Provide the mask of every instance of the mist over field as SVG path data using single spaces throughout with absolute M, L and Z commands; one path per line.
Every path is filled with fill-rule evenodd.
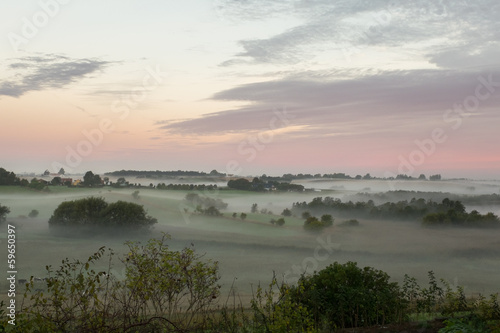
M 219 262 L 223 297 L 228 295 L 232 285 L 242 299 L 248 299 L 253 287 L 260 282 L 267 285 L 274 271 L 279 278 L 294 284 L 302 273 L 311 273 L 335 262 L 357 261 L 360 266 L 369 266 L 386 271 L 395 281 L 402 281 L 404 274 L 416 277 L 423 285 L 427 284 L 427 272 L 432 270 L 438 278 L 442 278 L 454 285 L 462 285 L 469 294 L 498 292 L 500 277 L 500 229 L 450 228 L 425 228 L 418 222 L 377 219 L 359 219 L 359 227 L 344 227 L 339 224 L 348 218 L 335 216 L 333 227 L 326 228 L 320 233 L 306 232 L 303 227 L 304 219 L 299 216 L 286 218 L 285 226 L 272 225 L 269 221 L 278 217 L 285 208 L 291 208 L 294 202 L 310 202 L 313 198 L 328 196 L 345 200 L 365 199 L 364 195 L 382 194 L 391 190 L 392 185 L 380 180 L 348 180 L 344 181 L 307 179 L 294 181 L 312 190 L 301 192 L 255 192 L 221 189 L 210 191 L 194 191 L 201 196 L 219 199 L 228 204 L 221 217 L 210 217 L 194 213 L 195 207 L 184 199 L 189 191 L 140 188 L 138 199 L 133 197 L 134 188 L 113 188 L 106 186 L 98 189 L 55 187 L 47 194 L 14 187 L 3 188 L 0 193 L 0 203 L 11 208 L 6 222 L 16 225 L 18 264 L 18 278 L 45 277 L 45 264 L 57 268 L 63 258 L 86 258 L 102 246 L 113 248 L 118 254 L 127 250 L 123 243 L 127 240 L 138 240 L 144 243 L 151 237 L 160 237 L 163 231 L 173 236 L 169 243 L 172 249 L 181 249 L 186 246 L 194 246 L 198 253 L 205 253 L 205 257 Z M 149 234 L 79 237 L 62 237 L 51 234 L 47 221 L 61 202 L 85 198 L 90 196 L 103 197 L 107 202 L 128 201 L 142 205 L 158 222 Z M 499 182 L 451 180 L 435 182 L 423 181 L 398 181 L 395 188 L 421 192 L 439 197 L 441 192 L 462 195 L 499 194 Z M 500 204 L 465 206 L 468 213 L 473 209 L 500 214 Z M 116 261 L 113 271 L 118 277 L 123 276 L 123 267 Z M 35 218 L 27 218 L 28 213 L 35 208 L 40 214 Z M 251 213 L 250 209 L 255 202 L 260 212 Z M 242 211 L 249 216 L 244 220 L 238 218 Z M 2 237 L 2 252 L 6 248 Z

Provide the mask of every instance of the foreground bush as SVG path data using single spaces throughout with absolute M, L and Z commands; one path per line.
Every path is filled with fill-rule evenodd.
M 86 261 L 64 259 L 59 269 L 55 270 L 48 266 L 45 287 L 41 289 L 32 278 L 27 285 L 24 301 L 27 305 L 21 309 L 16 329 L 23 332 L 182 332 L 202 328 L 205 324 L 210 308 L 219 295 L 217 262 L 205 261 L 190 248 L 179 251 L 170 251 L 166 243 L 169 236 L 165 235 L 162 239 L 152 239 L 145 246 L 138 243 L 128 243 L 129 253 L 120 259 L 125 264 L 126 278 L 120 282 L 111 272 L 112 260 L 115 256 L 111 249 L 107 255 L 108 267 L 107 271 L 98 271 L 94 269 L 97 263 L 105 259 L 106 251 L 103 247 Z
M 316 273 L 311 276 L 303 276 L 299 281 L 300 288 L 295 288 L 291 294 L 294 301 L 304 305 L 313 316 L 317 327 L 323 327 L 331 329 L 350 327 L 367 326 L 397 322 L 403 319 L 405 305 L 397 283 L 389 281 L 389 276 L 383 272 L 370 267 L 360 268 L 353 261 L 343 264 L 335 263 Z

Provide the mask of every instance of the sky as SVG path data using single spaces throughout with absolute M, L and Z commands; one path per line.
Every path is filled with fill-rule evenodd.
M 104 172 L 124 169 L 217 171 L 238 175 L 280 175 L 284 173 L 344 173 L 389 177 L 402 173 L 414 176 L 440 173 L 445 177 L 500 178 L 500 3 L 495 0 L 346 1 L 324 0 L 184 0 L 125 0 L 19 0 L 0 2 L 0 166 L 16 172 L 57 172 L 62 166 L 67 173 Z

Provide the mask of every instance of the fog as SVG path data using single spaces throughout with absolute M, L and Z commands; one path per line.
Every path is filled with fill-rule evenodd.
M 163 231 L 173 236 L 169 242 L 172 250 L 193 244 L 199 253 L 206 253 L 204 257 L 219 261 L 224 298 L 233 283 L 242 299 L 248 299 L 252 286 L 260 282 L 268 284 L 274 271 L 279 278 L 283 277 L 292 284 L 302 272 L 312 273 L 334 262 L 356 261 L 361 266 L 371 266 L 385 271 L 396 281 L 402 281 L 404 274 L 416 277 L 422 285 L 427 284 L 427 272 L 431 270 L 440 278 L 464 286 L 467 293 L 474 294 L 481 293 L 485 294 L 500 291 L 500 229 L 424 228 L 417 222 L 359 219 L 360 227 L 343 227 L 338 225 L 347 218 L 336 218 L 333 226 L 318 234 L 307 233 L 303 228 L 303 219 L 290 217 L 282 227 L 272 225 L 269 220 L 280 216 L 250 213 L 251 205 L 256 202 L 259 210 L 265 209 L 277 215 L 295 202 L 310 201 L 313 197 L 326 196 L 351 199 L 359 192 L 377 193 L 391 190 L 390 186 L 379 180 L 345 181 L 302 180 L 296 182 L 317 190 L 298 193 L 261 193 L 224 190 L 197 192 L 201 195 L 223 200 L 228 206 L 223 217 L 210 217 L 193 214 L 194 207 L 184 200 L 187 191 L 173 191 L 150 189 L 139 189 L 139 199 L 134 199 L 131 193 L 137 189 L 118 189 L 105 187 L 101 189 L 71 189 L 62 187 L 49 193 L 38 193 L 20 189 L 10 193 L 0 192 L 0 203 L 11 208 L 6 222 L 16 225 L 18 279 L 34 276 L 45 277 L 45 265 L 58 266 L 64 257 L 85 259 L 101 246 L 111 247 L 118 253 L 126 251 L 124 240 L 138 240 L 145 242 L 150 237 L 159 237 Z M 150 234 L 129 236 L 97 236 L 86 238 L 72 238 L 58 237 L 50 233 L 47 222 L 55 208 L 63 201 L 91 196 L 102 196 L 107 201 L 126 200 L 144 205 L 149 214 L 157 218 L 158 223 Z M 397 182 L 397 189 L 434 193 L 445 192 L 462 195 L 499 194 L 499 182 L 482 182 L 458 180 L 437 182 L 415 181 Z M 467 210 L 476 209 L 483 213 L 490 211 L 500 215 L 500 204 L 466 206 Z M 2 224 L 1 256 L 6 256 L 6 225 Z M 33 208 L 41 212 L 35 219 L 26 217 Z M 123 269 L 118 262 L 113 269 L 118 276 L 123 276 Z M 238 215 L 242 212 L 249 214 L 246 220 L 231 217 L 234 212 Z
M 307 188 L 313 188 L 319 190 L 334 190 L 346 193 L 368 192 L 373 193 L 400 190 L 430 192 L 448 192 L 456 194 L 471 194 L 475 195 L 484 194 L 491 194 L 493 193 L 500 194 L 500 182 L 495 180 L 485 181 L 461 180 L 448 180 L 436 181 L 414 180 L 410 181 L 398 180 L 335 180 L 309 179 L 305 180 L 294 181 L 294 183 L 303 185 Z

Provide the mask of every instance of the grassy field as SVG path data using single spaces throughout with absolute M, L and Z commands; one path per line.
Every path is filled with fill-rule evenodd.
M 270 224 L 269 220 L 279 218 L 283 209 L 298 201 L 308 201 L 320 194 L 315 192 L 299 193 L 259 193 L 229 190 L 201 193 L 229 204 L 222 217 L 208 217 L 193 213 L 195 208 L 184 201 L 187 191 L 174 191 L 139 188 L 139 200 L 131 196 L 135 189 L 100 188 L 96 189 L 52 187 L 49 193 L 32 191 L 18 187 L 0 187 L 0 204 L 10 207 L 7 223 L 16 224 L 18 271 L 18 278 L 45 277 L 45 265 L 58 266 L 63 258 L 86 258 L 102 246 L 110 247 L 119 252 L 127 251 L 123 243 L 128 240 L 144 241 L 151 237 L 158 237 L 162 231 L 173 235 L 169 245 L 176 250 L 193 243 L 197 251 L 220 262 L 222 291 L 228 291 L 234 280 L 239 294 L 248 296 L 251 292 L 251 286 L 261 282 L 268 283 L 274 272 L 281 277 L 292 272 L 295 279 L 299 273 L 320 269 L 333 262 L 357 261 L 360 266 L 371 266 L 385 271 L 397 281 L 401 281 L 405 272 L 425 282 L 428 271 L 434 270 L 438 277 L 466 286 L 467 292 L 484 294 L 500 290 L 500 246 L 498 230 L 423 229 L 418 223 L 360 220 L 361 224 L 358 228 L 344 228 L 336 226 L 345 219 L 336 219 L 333 227 L 327 229 L 321 234 L 313 234 L 303 231 L 303 219 L 287 217 L 285 225 L 281 227 Z M 83 198 L 90 196 L 102 196 L 108 202 L 120 200 L 135 202 L 144 206 L 148 213 L 159 220 L 150 234 L 127 236 L 97 236 L 89 238 L 71 238 L 57 237 L 50 233 L 47 222 L 54 210 L 63 201 Z M 6 257 L 5 241 L 7 228 L 4 223 L 0 228 L 0 256 Z M 249 213 L 253 203 L 257 203 L 259 209 L 267 209 L 275 214 Z M 33 208 L 39 211 L 39 216 L 33 219 L 26 217 Z M 114 269 L 118 275 L 123 273 L 118 263 Z M 243 212 L 248 215 L 243 222 L 238 216 Z M 2 295 L 5 291 L 6 282 L 1 282 Z M 324 249 L 325 244 L 333 244 L 329 251 Z M 235 211 L 237 218 L 231 217 Z

